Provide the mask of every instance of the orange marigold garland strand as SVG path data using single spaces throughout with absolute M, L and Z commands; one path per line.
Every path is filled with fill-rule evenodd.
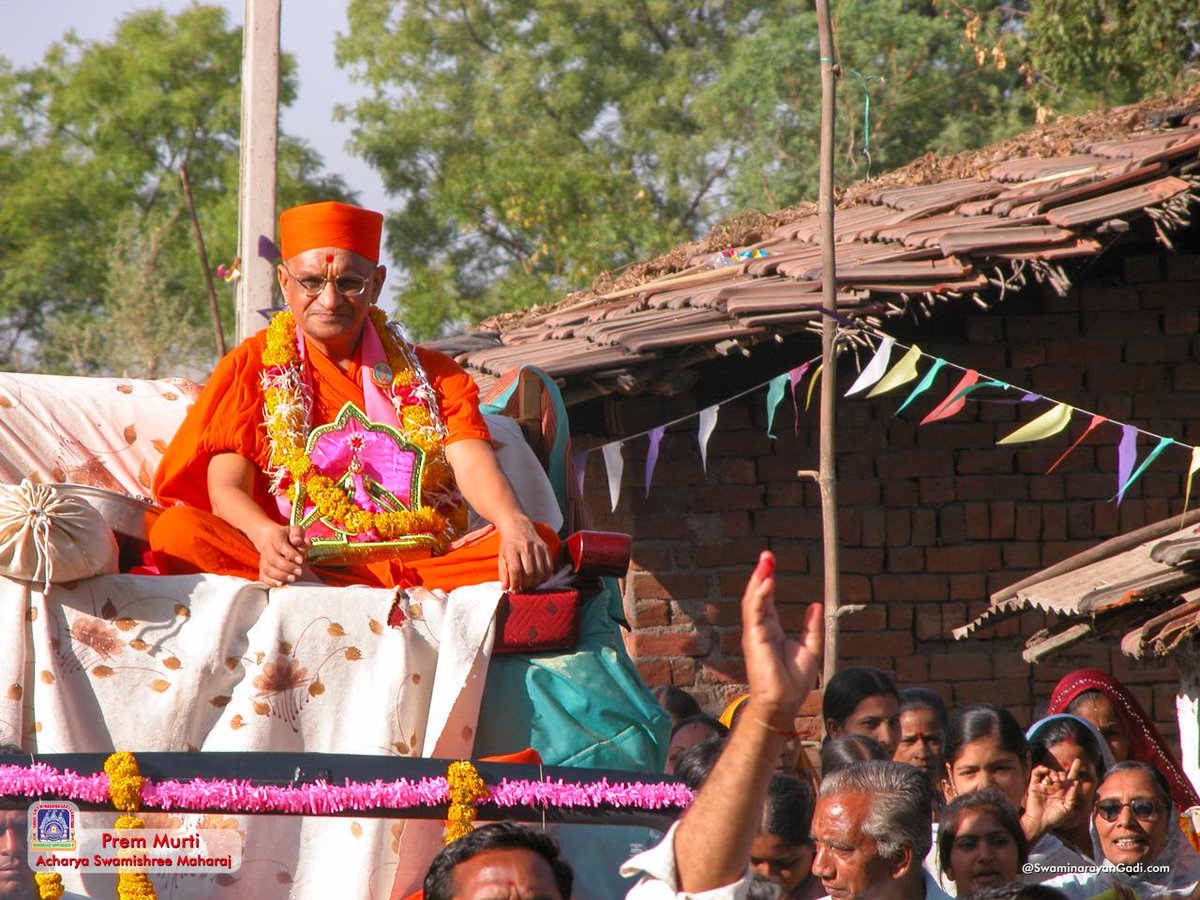
M 415 356 L 393 335 L 384 312 L 371 306 L 370 319 L 379 336 L 394 377 L 390 391 L 402 435 L 425 453 L 425 473 L 421 493 L 435 502 L 415 511 L 373 512 L 362 508 L 332 479 L 315 471 L 305 449 L 311 426 L 311 399 L 305 395 L 300 353 L 296 345 L 295 321 L 290 311 L 282 311 L 273 318 L 267 330 L 266 347 L 262 354 L 266 426 L 269 440 L 273 492 L 286 491 L 294 503 L 296 485 L 303 482 L 306 493 L 323 518 L 340 524 L 349 534 L 360 534 L 374 529 L 383 540 L 393 540 L 408 534 L 433 533 L 445 541 L 448 522 L 440 507 L 450 512 L 450 531 L 457 533 L 465 529 L 465 508 L 454 489 L 452 473 L 444 457 L 445 427 L 436 411 L 436 396 Z
M 450 803 L 444 831 L 444 843 L 448 845 L 473 831 L 473 823 L 477 815 L 476 804 L 489 796 L 485 783 L 472 763 L 468 761 L 457 761 L 449 765 L 447 772 Z
M 104 770 L 109 777 L 109 794 L 114 807 L 126 814 L 119 817 L 114 825 L 118 829 L 135 829 L 144 827 L 144 821 L 131 813 L 137 813 L 141 805 L 141 795 L 145 780 L 141 775 L 136 758 L 129 752 L 119 751 L 110 755 L 105 761 Z M 117 887 L 117 900 L 156 900 L 156 894 L 152 883 L 144 872 L 127 872 L 123 870 L 119 873 Z

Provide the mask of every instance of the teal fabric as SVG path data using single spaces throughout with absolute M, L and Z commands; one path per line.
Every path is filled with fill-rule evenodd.
M 491 659 L 481 709 L 474 753 L 475 757 L 504 754 L 531 747 L 539 752 L 545 764 L 655 772 L 663 771 L 671 720 L 651 695 L 625 650 L 615 621 L 608 615 L 615 583 L 609 582 L 603 592 L 588 601 L 582 611 L 581 640 L 573 652 L 562 653 L 494 655 Z
M 568 520 L 567 450 L 569 439 L 569 422 L 567 410 L 558 386 L 546 373 L 533 366 L 522 366 L 521 371 L 527 370 L 537 375 L 543 383 L 546 395 L 549 399 L 554 411 L 554 420 L 557 427 L 552 445 L 548 449 L 548 462 L 547 475 L 563 515 Z M 512 384 L 489 403 L 481 405 L 481 412 L 485 414 L 503 414 L 519 382 L 519 372 Z M 567 536 L 560 533 L 560 537 Z

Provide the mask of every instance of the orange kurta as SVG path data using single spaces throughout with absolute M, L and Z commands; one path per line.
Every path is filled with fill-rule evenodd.
M 265 474 L 269 458 L 269 445 L 263 421 L 262 360 L 266 330 L 249 338 L 223 358 L 169 446 L 154 478 L 154 495 L 164 509 L 148 536 L 157 566 L 170 575 L 206 572 L 258 579 L 259 554 L 249 539 L 232 525 L 212 514 L 207 485 L 208 466 L 212 456 L 234 452 L 254 462 L 256 473 L 251 496 L 273 520 L 285 525 Z M 494 531 L 438 557 L 403 564 L 385 563 L 351 567 L 327 567 L 316 570 L 330 584 L 415 585 L 445 589 L 497 579 L 498 536 Z M 478 389 L 469 376 L 448 356 L 417 347 L 415 351 L 438 396 L 440 410 L 448 431 L 447 444 L 464 439 L 491 439 L 478 407 Z M 314 425 L 332 421 L 347 401 L 363 408 L 362 377 L 370 377 L 355 359 L 346 373 L 309 343 L 306 353 L 312 376 Z M 538 528 L 554 552 L 559 541 L 550 529 Z

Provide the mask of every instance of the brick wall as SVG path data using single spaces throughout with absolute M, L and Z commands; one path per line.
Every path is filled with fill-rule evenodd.
M 954 642 L 948 632 L 982 612 L 991 593 L 1102 540 L 1181 512 L 1185 452 L 1169 449 L 1115 507 L 1117 428 L 1098 429 L 1052 476 L 1043 473 L 1067 446 L 1065 438 L 1015 448 L 997 447 L 994 441 L 1047 406 L 974 403 L 951 420 L 918 428 L 918 420 L 949 391 L 957 375 L 946 375 L 907 411 L 894 415 L 903 398 L 841 399 L 838 409 L 838 480 L 843 604 L 865 603 L 865 611 L 843 620 L 841 664 L 867 663 L 894 671 L 900 683 L 932 686 L 954 707 L 985 700 L 1003 702 L 1024 722 L 1037 712 L 1057 678 L 1080 665 L 1107 669 L 1128 683 L 1167 734 L 1175 735 L 1175 668 L 1167 661 L 1134 662 L 1122 656 L 1115 642 L 1089 641 L 1048 663 L 1031 667 L 1020 659 L 1024 638 L 1046 625 L 1045 615 L 1031 612 L 984 631 L 982 639 Z M 601 454 L 589 454 L 587 502 L 594 526 L 630 531 L 635 536 L 633 567 L 624 585 L 630 652 L 648 683 L 685 686 L 715 713 L 743 682 L 737 599 L 759 549 L 768 546 L 779 559 L 780 610 L 786 627 L 797 627 L 806 601 L 822 596 L 821 521 L 816 486 L 796 479 L 796 471 L 817 466 L 817 412 L 802 412 L 797 436 L 789 399 L 778 408 L 774 441 L 767 437 L 763 390 L 722 408 L 703 472 L 697 450 L 694 419 L 668 430 L 649 497 L 642 497 L 646 439 L 628 442 L 622 500 L 616 513 L 610 513 Z M 925 352 L 1098 413 L 1191 443 L 1200 443 L 1200 249 L 1193 232 L 1182 253 L 1108 251 L 1064 298 L 1032 285 L 985 311 L 965 301 L 939 305 L 934 320 L 887 326 L 902 342 L 918 342 Z M 608 401 L 609 421 L 628 420 L 627 434 L 730 395 L 738 385 L 759 383 L 820 351 L 808 336 L 739 361 L 724 361 L 687 397 Z M 855 374 L 847 360 L 838 375 L 842 394 Z M 1088 419 L 1076 415 L 1069 432 L 1079 436 Z M 591 443 L 612 439 L 595 427 Z M 1151 445 L 1142 439 L 1139 459 Z

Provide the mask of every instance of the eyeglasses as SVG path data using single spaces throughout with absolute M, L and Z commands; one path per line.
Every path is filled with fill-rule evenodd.
M 344 274 L 331 278 L 314 275 L 308 275 L 302 278 L 297 278 L 284 263 L 284 268 L 309 299 L 315 299 L 323 293 L 327 284 L 332 283 L 336 292 L 342 296 L 355 297 L 362 295 L 373 278 L 354 274 Z
M 1143 798 L 1138 798 L 1128 801 L 1121 801 L 1114 798 L 1099 800 L 1096 804 L 1096 813 L 1107 822 L 1114 822 L 1120 815 L 1122 809 L 1127 806 L 1131 809 L 1133 816 L 1141 821 L 1153 821 L 1158 817 L 1159 806 L 1154 800 Z

